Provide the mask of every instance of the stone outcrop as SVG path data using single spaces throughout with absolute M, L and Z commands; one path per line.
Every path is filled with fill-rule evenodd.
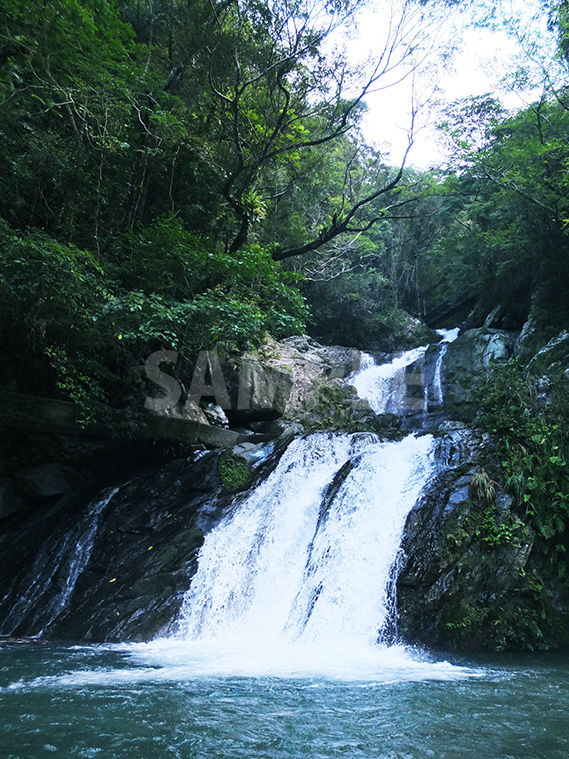
M 549 583 L 559 597 L 565 596 L 563 603 L 545 610 L 543 596 L 535 590 L 542 584 L 543 559 L 535 549 L 535 536 L 509 494 L 503 492 L 491 475 L 496 466 L 492 439 L 460 424 L 446 423 L 447 433 L 439 441 L 438 459 L 447 466 L 432 482 L 408 517 L 401 549 L 402 555 L 397 583 L 398 633 L 405 641 L 448 650 L 499 650 L 567 645 L 566 620 L 563 610 L 569 601 L 558 580 Z
M 201 442 L 214 446 L 229 446 L 236 443 L 237 434 L 211 425 L 200 409 L 188 404 L 170 407 L 159 411 L 148 410 L 138 417 L 136 425 L 131 426 L 127 412 L 100 405 L 101 420 L 93 423 L 83 424 L 80 420 L 80 411 L 76 404 L 55 399 L 25 395 L 1 390 L 0 395 L 0 429 L 24 431 L 46 435 L 92 440 L 111 440 L 119 438 L 157 441 L 161 440 L 191 444 Z
M 461 333 L 455 341 L 449 344 L 444 360 L 445 406 L 451 410 L 459 406 L 463 406 L 474 402 L 476 386 L 476 380 L 488 372 L 492 364 L 506 362 L 513 357 L 517 333 L 508 332 L 482 327 Z
M 316 396 L 310 398 L 310 403 L 306 407 L 297 409 L 295 413 L 297 419 L 307 432 L 319 431 L 374 432 L 386 439 L 398 439 L 401 435 L 402 418 L 395 414 L 375 414 L 368 402 L 359 397 L 355 388 L 337 378 L 316 386 L 319 392 Z
M 375 429 L 373 415 L 367 403 L 358 399 L 351 388 L 334 386 L 334 378 L 344 377 L 359 366 L 359 351 L 347 348 L 322 346 L 306 336 L 281 342 L 270 341 L 259 351 L 246 354 L 233 365 L 224 365 L 222 381 L 227 384 L 232 408 L 222 408 L 204 398 L 201 406 L 185 395 L 173 406 L 140 408 L 135 427 L 119 410 L 104 408 L 109 425 L 100 421 L 83 427 L 78 422 L 79 411 L 75 404 L 54 399 L 28 396 L 6 391 L 1 392 L 0 431 L 10 437 L 14 456 L 6 454 L 0 468 L 0 518 L 28 512 L 38 508 L 44 499 L 53 499 L 75 490 L 101 469 L 118 468 L 132 466 L 134 460 L 153 459 L 152 444 L 158 450 L 168 445 L 189 448 L 194 445 L 231 448 L 241 443 L 253 448 L 265 440 L 252 432 L 275 438 L 294 421 L 305 420 L 309 429 L 341 429 L 345 422 L 352 429 Z M 67 465 L 70 461 L 82 471 L 80 475 Z M 392 427 L 390 420 L 382 420 L 379 427 Z
M 159 468 L 146 469 L 117 488 L 90 487 L 38 509 L 26 518 L 5 522 L 0 539 L 0 635 L 14 636 L 43 634 L 49 637 L 98 641 L 148 640 L 171 628 L 197 565 L 197 553 L 205 535 L 242 496 L 241 492 L 233 492 L 224 484 L 219 465 L 220 458 L 228 454 L 219 450 L 199 451 L 190 460 L 179 459 Z M 291 437 L 290 431 L 271 444 L 272 456 L 256 457 L 248 486 L 253 487 L 272 470 Z
M 356 391 L 342 380 L 360 367 L 360 354 L 359 350 L 337 346 L 323 346 L 307 336 L 289 338 L 281 342 L 269 341 L 255 353 L 244 354 L 237 366 L 224 366 L 224 376 L 228 377 L 229 394 L 232 400 L 232 407 L 228 414 L 233 422 L 247 426 L 279 419 L 302 424 L 305 430 L 389 431 L 389 435 L 400 426 L 400 421 L 394 418 L 377 418 L 366 401 L 358 398 Z
M 39 507 L 47 502 L 51 502 L 80 488 L 86 480 L 75 468 L 54 462 L 46 462 L 41 464 L 26 467 L 9 476 L 0 476 L 0 519 L 16 515 L 22 515 Z
M 202 409 L 195 403 L 188 399 L 184 404 L 178 403 L 172 406 L 167 406 L 166 408 L 153 411 L 157 416 L 205 425 L 210 424 L 208 418 Z
M 564 330 L 557 335 L 553 337 L 542 347 L 535 353 L 527 365 L 527 371 L 535 375 L 540 375 L 558 370 L 563 371 L 569 371 L 569 332 Z
M 281 342 L 269 341 L 256 355 L 246 354 L 242 360 L 251 367 L 251 411 L 271 403 L 276 416 L 283 416 L 294 421 L 318 405 L 320 391 L 323 385 L 337 378 L 343 378 L 360 367 L 360 352 L 354 349 L 335 346 L 323 346 L 307 336 L 289 338 Z M 261 377 L 261 372 L 265 373 L 265 378 Z

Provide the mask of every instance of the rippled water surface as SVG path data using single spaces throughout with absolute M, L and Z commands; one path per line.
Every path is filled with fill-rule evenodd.
M 202 651 L 172 651 L 155 646 L 105 647 L 63 647 L 35 644 L 6 644 L 0 648 L 0 680 L 1 758 L 26 759 L 48 756 L 145 759 L 168 757 L 222 759 L 306 757 L 312 759 L 344 756 L 371 759 L 538 759 L 566 759 L 569 755 L 569 661 L 561 656 L 502 657 L 445 663 L 389 650 L 352 676 L 340 664 L 328 674 L 306 674 L 281 666 L 279 676 L 269 674 L 269 667 L 259 666 L 257 675 L 230 674 L 231 651 L 213 661 Z

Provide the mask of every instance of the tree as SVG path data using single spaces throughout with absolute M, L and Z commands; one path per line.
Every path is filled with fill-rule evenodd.
M 569 246 L 565 222 L 568 212 L 566 201 L 569 115 L 561 92 L 543 96 L 514 115 L 508 115 L 490 98 L 479 98 L 457 104 L 444 126 L 444 131 L 455 147 L 453 165 L 461 174 L 449 176 L 442 189 L 454 198 L 455 212 L 453 219 L 431 249 L 426 288 L 432 287 L 442 301 L 449 290 L 459 294 L 466 286 L 478 291 L 480 298 L 478 315 L 482 319 L 498 305 L 502 327 L 520 329 L 530 312 L 541 326 L 553 329 L 561 327 L 569 316 L 565 294 L 569 281 L 567 277 L 567 261 Z
M 136 405 L 141 398 L 135 369 L 154 349 L 178 350 L 178 367 L 191 364 L 197 351 L 217 346 L 231 353 L 261 343 L 268 332 L 278 338 L 304 330 L 308 314 L 302 288 L 303 275 L 319 271 L 320 280 L 351 272 L 345 284 L 361 298 L 362 309 L 353 309 L 353 325 L 365 309 L 377 308 L 396 315 L 401 293 L 389 280 L 392 272 L 409 283 L 413 267 L 401 246 L 391 245 L 390 234 L 415 196 L 416 180 L 401 167 L 388 167 L 384 156 L 366 146 L 357 128 L 367 92 L 409 75 L 434 44 L 426 6 L 404 0 L 386 28 L 383 48 L 365 70 L 350 66 L 339 33 L 364 1 L 322 0 L 83 0 L 0 0 L 0 221 L 1 225 L 0 278 L 3 340 L 7 348 L 3 379 L 21 391 L 59 393 L 66 397 Z
M 215 4 L 207 22 L 207 39 L 197 44 L 190 18 L 181 29 L 168 30 L 169 69 L 163 87 L 185 101 L 188 108 L 195 91 L 195 77 L 208 81 L 210 97 L 198 102 L 198 108 L 207 109 L 216 145 L 209 144 L 207 161 L 218 170 L 221 193 L 230 212 L 226 229 L 226 249 L 230 254 L 239 250 L 249 238 L 252 229 L 270 213 L 270 207 L 297 183 L 295 174 L 303 161 L 349 134 L 355 134 L 366 96 L 372 89 L 408 76 L 432 49 L 436 38 L 425 6 L 406 0 L 391 15 L 382 48 L 364 72 L 351 70 L 345 51 L 328 52 L 332 42 L 364 2 L 348 3 L 343 0 L 322 3 L 305 0 L 240 1 Z M 385 217 L 385 209 L 368 214 L 372 202 L 391 194 L 401 181 L 407 152 L 401 166 L 390 172 L 379 186 L 367 187 L 365 193 L 350 202 L 347 186 L 329 220 L 321 224 L 317 235 L 299 245 L 282 245 L 273 253 L 276 261 L 298 256 L 320 248 L 340 235 L 357 233 L 374 225 Z M 413 124 L 409 127 L 409 149 L 413 139 Z

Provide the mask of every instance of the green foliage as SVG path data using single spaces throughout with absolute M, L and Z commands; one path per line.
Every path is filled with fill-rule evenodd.
M 518 530 L 524 524 L 519 521 L 513 524 L 503 522 L 499 523 L 496 518 L 496 511 L 494 505 L 488 505 L 483 514 L 482 520 L 478 529 L 476 535 L 481 537 L 489 546 L 497 546 L 512 543 L 516 537 Z
M 470 492 L 473 498 L 483 503 L 490 503 L 494 500 L 496 489 L 496 483 L 491 479 L 486 471 L 481 467 L 472 477 L 470 483 Z
M 359 144 L 358 135 L 346 131 L 357 126 L 361 108 L 335 88 L 346 68 L 342 56 L 329 58 L 321 52 L 326 30 L 341 22 L 348 8 L 330 2 L 317 12 L 309 3 L 230 3 L 111 0 L 3 0 L 0 26 L 0 316 L 5 360 L 0 373 L 0 382 L 23 392 L 62 396 L 79 402 L 87 420 L 100 401 L 122 408 L 139 408 L 145 391 L 139 372 L 147 356 L 157 349 L 178 349 L 180 372 L 194 365 L 196 351 L 216 347 L 226 354 L 260 344 L 268 333 L 278 338 L 305 331 L 309 319 L 308 296 L 316 312 L 325 303 L 342 304 L 350 293 L 344 323 L 379 335 L 386 345 L 396 343 L 400 314 L 388 262 L 366 259 L 386 249 L 385 240 L 358 234 L 358 255 L 365 256 L 354 279 L 347 276 L 331 297 L 305 286 L 303 268 L 276 263 L 276 252 L 314 239 L 358 201 L 394 177 L 377 152 Z M 384 216 L 378 201 L 361 207 L 361 223 Z M 292 10 L 302 21 L 295 38 L 282 15 Z M 396 186 L 380 200 L 385 206 L 399 199 Z M 344 330 L 341 341 L 352 344 L 360 336 Z M 331 323 L 332 313 L 325 306 L 320 323 Z
M 446 626 L 455 645 L 475 649 L 493 650 L 499 652 L 511 650 L 538 650 L 543 647 L 544 635 L 544 621 L 537 610 L 516 600 L 494 610 L 481 606 L 474 605 L 463 598 L 458 607 L 452 611 L 452 619 L 446 622 Z
M 228 491 L 233 492 L 244 490 L 248 485 L 252 476 L 252 470 L 244 459 L 229 452 L 224 452 L 220 457 L 218 461 L 218 471 L 224 486 Z
M 70 245 L 61 244 L 39 231 L 20 236 L 13 233 L 3 222 L 0 226 L 0 305 L 2 338 L 7 358 L 1 369 L 2 382 L 45 394 L 53 391 L 55 382 L 66 388 L 68 397 L 84 397 L 89 386 L 92 399 L 100 397 L 105 372 L 102 366 L 98 377 L 93 375 L 91 364 L 104 339 L 97 327 L 95 315 L 104 307 L 109 295 L 103 270 L 93 256 Z
M 458 610 L 454 613 L 452 621 L 446 621 L 446 628 L 450 630 L 458 631 L 472 635 L 473 631 L 477 630 L 482 627 L 488 615 L 489 611 L 487 608 L 475 606 L 463 599 Z
M 530 312 L 540 327 L 563 328 L 569 316 L 566 294 L 569 283 L 566 264 L 569 248 L 566 225 L 567 185 L 569 111 L 564 91 L 547 95 L 511 116 L 505 113 L 493 98 L 474 98 L 455 103 L 442 127 L 453 150 L 451 165 L 453 171 L 441 185 L 442 198 L 438 214 L 443 228 L 426 256 L 422 271 L 424 288 L 432 305 L 442 302 L 448 294 L 469 291 L 479 296 L 476 327 L 496 306 L 500 306 L 500 325 L 508 329 L 520 329 Z
M 397 293 L 390 278 L 375 267 L 361 268 L 330 280 L 310 283 L 306 290 L 308 300 L 313 306 L 314 313 L 311 330 L 316 337 L 326 343 L 346 345 L 353 345 L 361 349 L 388 351 L 414 347 L 429 339 L 428 330 L 410 329 L 408 314 L 397 304 Z
M 281 336 L 302 329 L 306 308 L 302 297 L 266 252 L 255 248 L 238 262 L 199 248 L 192 237 L 193 246 L 179 250 L 169 241 L 151 257 L 134 259 L 128 272 L 113 260 L 101 264 L 94 255 L 71 244 L 59 243 L 43 232 L 17 233 L 0 223 L 0 309 L 2 338 L 7 360 L 2 363 L 0 379 L 2 384 L 33 394 L 62 396 L 78 403 L 85 423 L 93 418 L 98 400 L 116 406 L 142 408 L 145 390 L 131 370 L 155 350 L 167 348 L 181 351 L 180 368 L 192 371 L 198 350 L 216 348 L 227 353 L 260 344 L 268 332 Z M 208 261 L 215 261 L 216 289 L 204 289 L 208 280 L 198 281 L 197 265 L 192 269 L 194 287 L 179 283 L 177 265 L 196 263 L 202 257 L 204 272 Z M 124 288 L 127 276 L 132 284 L 145 282 L 145 289 Z M 143 272 L 149 273 L 156 269 L 154 281 L 144 282 Z M 158 267 L 162 252 L 167 265 Z
M 498 449 L 505 486 L 516 498 L 551 559 L 557 564 L 559 572 L 563 575 L 567 572 L 566 554 L 569 537 L 569 478 L 567 466 L 569 455 L 566 431 L 569 420 L 569 380 L 563 373 L 551 379 L 551 388 L 546 399 L 537 393 L 534 380 L 526 378 L 520 365 L 513 363 L 494 368 L 482 382 L 479 395 L 482 412 L 478 422 L 498 438 Z
M 0 379 L 22 391 L 63 395 L 89 407 L 101 400 L 123 408 L 141 405 L 140 367 L 151 351 L 171 348 L 180 351 L 180 369 L 193 364 L 196 351 L 217 347 L 225 354 L 260 344 L 268 332 L 278 339 L 307 329 L 323 340 L 386 351 L 420 343 L 427 336 L 410 330 L 406 312 L 416 313 L 468 285 L 480 290 L 489 306 L 508 301 L 511 327 L 521 326 L 531 305 L 543 324 L 566 324 L 569 317 L 566 218 L 568 110 L 564 98 L 546 98 L 508 119 L 488 98 L 465 102 L 445 130 L 461 151 L 461 175 L 446 178 L 408 170 L 400 175 L 357 134 L 362 104 L 344 97 L 345 58 L 324 55 L 326 33 L 349 11 L 346 4 L 278 3 L 230 3 L 111 0 L 3 0 L 0 42 L 0 273 L 2 332 L 6 357 Z M 275 262 L 279 255 L 325 239 L 326 244 L 297 261 Z M 350 232 L 327 238 L 358 207 Z M 293 35 L 282 14 L 304 19 Z
M 498 520 L 494 501 L 497 487 L 497 483 L 491 479 L 485 470 L 482 468 L 471 477 L 469 489 L 472 498 L 485 507 L 480 521 L 475 531 L 475 535 L 491 546 L 498 546 L 512 542 L 516 535 L 517 530 L 524 524 L 519 521 L 513 523 L 509 520 Z

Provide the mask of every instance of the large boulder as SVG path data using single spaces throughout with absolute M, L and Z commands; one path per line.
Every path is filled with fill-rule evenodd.
M 321 387 L 333 379 L 345 377 L 360 367 L 360 352 L 355 349 L 336 346 L 323 346 L 307 336 L 289 338 L 279 343 L 273 343 L 271 354 L 266 357 L 266 365 L 272 368 L 289 370 L 292 382 L 284 413 L 287 418 L 294 419 L 318 403 Z
M 359 398 L 356 389 L 343 380 L 360 367 L 361 353 L 356 349 L 337 346 L 323 346 L 307 336 L 289 338 L 273 345 L 274 353 L 266 359 L 268 367 L 286 369 L 290 372 L 292 382 L 283 417 L 301 424 L 307 432 L 322 430 L 330 431 L 339 430 L 350 432 L 375 432 L 387 439 L 394 439 L 400 436 L 401 419 L 393 414 L 376 415 L 367 401 Z
M 241 359 L 238 370 L 238 375 L 231 371 L 229 376 L 233 390 L 233 402 L 230 414 L 234 420 L 242 422 L 261 421 L 279 418 L 285 415 L 294 380 L 290 368 L 273 360 L 272 350 L 263 351 L 258 354 L 245 354 Z
M 488 436 L 462 426 L 457 426 L 440 439 L 438 456 L 444 466 L 407 517 L 402 546 L 401 568 L 397 580 L 398 632 L 405 641 L 437 648 L 475 651 L 482 650 L 529 649 L 567 646 L 568 640 L 566 610 L 569 600 L 552 564 L 543 555 L 523 509 L 517 507 L 513 497 L 502 490 L 494 478 L 496 465 L 493 442 Z
M 153 413 L 161 417 L 191 422 L 208 425 L 210 423 L 204 411 L 195 403 L 188 399 L 184 404 L 180 403 L 163 408 L 153 409 Z
M 19 484 L 23 492 L 32 498 L 43 499 L 50 499 L 70 493 L 77 489 L 83 482 L 81 475 L 74 469 L 58 463 L 50 462 L 32 467 L 19 473 L 18 478 Z
M 319 431 L 374 432 L 378 434 L 383 438 L 393 440 L 401 437 L 402 418 L 397 415 L 389 413 L 381 414 L 376 414 L 371 407 L 367 400 L 359 398 L 356 389 L 338 378 L 334 378 L 328 382 L 317 385 L 318 395 L 309 399 L 309 403 L 302 409 L 296 410 L 296 416 L 307 432 Z
M 487 373 L 492 365 L 506 362 L 513 357 L 516 333 L 482 327 L 465 331 L 453 342 L 449 344 L 443 363 L 444 367 L 445 404 L 450 410 L 474 403 L 477 380 Z
M 256 422 L 282 418 L 297 421 L 306 415 L 307 410 L 314 410 L 318 405 L 322 386 L 337 378 L 343 378 L 360 367 L 360 352 L 355 349 L 333 346 L 323 346 L 306 336 L 292 337 L 280 342 L 271 340 L 254 352 L 244 354 L 238 361 L 228 362 L 222 366 L 232 406 L 227 412 L 231 422 L 246 425 Z

